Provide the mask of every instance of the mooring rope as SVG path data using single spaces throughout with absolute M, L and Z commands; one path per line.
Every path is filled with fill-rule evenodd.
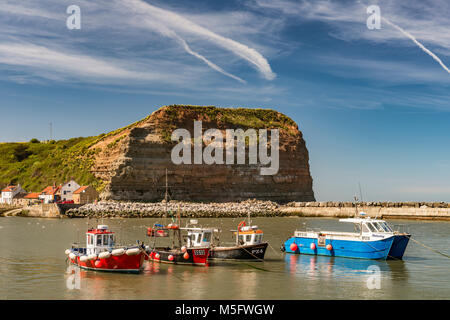
M 272 247 L 269 242 L 267 242 L 269 246 L 275 253 L 281 257 L 283 257 L 283 254 L 279 252 L 274 248 L 273 249 L 273 245 Z
M 450 259 L 450 255 L 443 253 L 438 250 L 432 248 L 414 239 L 410 236 L 409 235 L 409 239 L 422 246 L 425 248 L 426 248 L 432 251 L 445 257 Z

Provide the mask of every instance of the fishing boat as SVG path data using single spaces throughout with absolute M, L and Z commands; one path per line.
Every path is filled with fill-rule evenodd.
M 69 261 L 73 264 L 87 270 L 118 272 L 133 273 L 138 273 L 142 270 L 144 261 L 144 246 L 139 244 L 135 246 L 115 246 L 115 236 L 114 232 L 110 231 L 107 225 L 99 225 L 95 228 L 90 228 L 86 233 L 86 247 L 80 247 L 76 244 L 72 245 L 72 248 L 65 251 Z
M 207 265 L 207 260 L 210 248 L 213 229 L 191 226 L 197 224 L 196 220 L 192 220 L 186 227 L 181 228 L 178 224 L 172 223 L 170 225 L 164 226 L 160 224 L 155 224 L 151 230 L 155 232 L 147 232 L 147 235 L 149 235 L 155 239 L 152 245 L 145 246 L 147 259 L 158 262 L 176 264 L 200 265 L 204 266 Z M 167 246 L 157 246 L 156 241 L 157 235 L 162 233 L 159 231 L 163 231 L 162 234 L 167 233 L 169 238 L 171 238 L 172 245 Z M 182 231 L 186 231 L 187 235 L 184 242 L 182 235 Z
M 236 230 L 230 230 L 235 236 L 235 244 L 231 246 L 221 246 L 219 241 L 217 245 L 213 242 L 209 254 L 209 259 L 214 260 L 242 260 L 263 261 L 268 244 L 267 242 L 263 242 L 263 231 L 255 225 L 253 225 L 249 214 L 246 222 L 245 219 L 239 223 Z
M 172 216 L 172 223 L 164 224 L 157 223 L 147 229 L 147 236 L 152 238 L 151 245 L 145 246 L 146 256 L 145 260 L 150 260 L 158 262 L 176 264 L 203 265 L 207 265 L 207 260 L 210 248 L 213 229 L 207 228 L 197 227 L 198 220 L 192 220 L 184 228 L 180 228 L 181 222 L 179 211 L 176 219 Z M 167 207 L 169 196 L 168 187 L 167 168 L 166 173 L 165 195 L 164 199 L 165 203 L 165 219 L 167 223 L 169 211 Z M 170 243 L 163 246 L 156 244 L 156 238 L 170 238 Z M 182 231 L 186 231 L 187 235 L 182 235 Z
M 401 233 L 393 230 L 391 226 L 384 220 L 365 217 L 365 213 L 361 212 L 360 217 L 339 219 L 340 222 L 348 223 L 352 223 L 356 231 L 352 232 L 328 231 L 295 231 L 293 236 L 286 241 L 282 247 L 282 251 L 290 253 L 331 256 L 352 258 L 373 259 L 402 259 L 411 235 L 408 233 Z

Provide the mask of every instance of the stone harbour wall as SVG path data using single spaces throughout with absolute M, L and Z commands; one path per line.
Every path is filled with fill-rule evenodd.
M 199 218 L 206 217 L 245 217 L 249 212 L 252 216 L 269 217 L 289 216 L 312 217 L 326 217 L 335 218 L 354 217 L 356 212 L 355 204 L 348 202 L 292 202 L 285 205 L 280 205 L 271 201 L 247 200 L 240 202 L 212 203 L 201 203 L 174 201 L 167 202 L 167 209 L 171 214 L 175 215 L 179 212 L 182 217 L 195 217 Z M 369 216 L 390 219 L 431 219 L 450 220 L 450 204 L 442 202 L 438 203 L 412 202 L 368 202 L 358 204 L 358 212 L 363 211 Z M 73 218 L 80 217 L 131 218 L 162 217 L 166 211 L 166 202 L 147 203 L 131 202 L 103 201 L 96 204 L 88 204 L 81 207 L 67 210 L 65 216 Z

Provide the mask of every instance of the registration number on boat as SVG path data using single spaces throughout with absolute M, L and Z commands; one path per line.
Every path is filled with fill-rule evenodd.
M 205 255 L 205 250 L 194 250 L 194 255 L 198 256 L 202 256 Z

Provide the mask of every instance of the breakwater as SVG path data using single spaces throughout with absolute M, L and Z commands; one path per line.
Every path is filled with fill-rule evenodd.
M 80 207 L 67 210 L 64 215 L 71 218 L 86 217 L 140 218 L 153 217 L 161 217 L 168 211 L 168 216 L 180 214 L 181 217 L 195 217 L 199 218 L 210 217 L 244 217 L 249 213 L 253 216 L 271 217 L 280 216 L 325 217 L 341 218 L 354 216 L 356 212 L 355 204 L 351 202 L 292 202 L 285 205 L 281 205 L 271 201 L 248 200 L 240 202 L 216 203 L 181 202 L 177 201 L 150 203 L 103 201 L 96 204 L 88 204 Z M 389 219 L 391 218 L 434 219 L 450 220 L 450 204 L 445 202 L 366 202 L 358 204 L 358 211 L 364 211 L 369 216 Z

